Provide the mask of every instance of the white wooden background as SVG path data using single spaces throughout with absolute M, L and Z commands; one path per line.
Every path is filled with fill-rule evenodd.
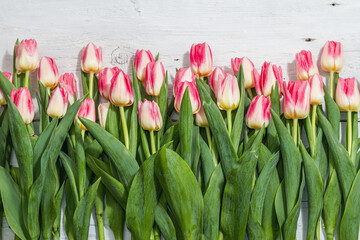
M 16 39 L 34 38 L 38 41 L 39 55 L 54 58 L 61 73 L 72 72 L 80 79 L 80 50 L 90 41 L 103 48 L 103 56 L 104 66 L 118 66 L 131 75 L 130 60 L 138 48 L 150 49 L 154 55 L 159 51 L 161 60 L 173 79 L 176 67 L 189 67 L 189 50 L 192 43 L 207 42 L 211 45 L 215 66 L 224 67 L 227 72 L 231 72 L 230 58 L 248 56 L 254 63 L 259 72 L 265 59 L 283 67 L 284 80 L 295 80 L 295 54 L 303 49 L 310 50 L 318 61 L 322 47 L 327 40 L 341 41 L 344 49 L 344 66 L 340 76 L 360 78 L 360 2 L 356 0 L 328 0 L 316 1 L 312 0 L 290 1 L 285 0 L 273 1 L 258 0 L 248 1 L 194 0 L 172 1 L 156 0 L 152 1 L 140 0 L 111 0 L 105 1 L 83 0 L 76 1 L 64 0 L 23 0 L 9 1 L 1 0 L 0 5 L 0 71 L 12 71 L 12 62 L 13 46 Z M 297 234 L 298 239 L 305 239 L 306 233 L 307 205 L 305 193 Z M 13 239 L 11 231 L 5 224 L 3 235 L 3 239 Z M 93 219 L 88 239 L 97 239 Z M 31 74 L 33 90 L 37 86 L 35 73 Z M 106 239 L 113 239 L 110 231 L 106 227 Z M 61 239 L 67 239 L 64 230 Z M 327 73 L 321 72 L 323 76 L 328 78 Z M 129 234 L 125 239 L 130 239 Z

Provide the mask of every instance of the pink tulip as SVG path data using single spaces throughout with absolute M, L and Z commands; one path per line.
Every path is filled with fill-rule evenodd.
M 190 55 L 190 65 L 193 72 L 201 77 L 205 77 L 210 75 L 212 71 L 212 68 L 213 62 L 211 50 L 209 46 L 205 41 L 204 43 L 200 44 L 194 44 L 191 46 Z
M 112 79 L 111 83 L 110 92 L 110 102 L 116 106 L 129 106 L 133 104 L 134 99 L 133 92 L 130 80 L 128 76 L 121 70 L 119 70 L 114 76 Z
M 216 94 L 217 98 L 217 104 L 220 109 L 225 110 L 233 110 L 237 108 L 240 102 L 240 93 L 238 83 L 236 77 L 230 74 L 227 74 L 225 78 L 223 79 L 219 85 L 219 87 Z
M 28 124 L 32 122 L 34 118 L 34 107 L 30 92 L 28 88 L 19 88 L 17 91 L 14 87 L 10 93 L 10 97 L 13 102 L 19 111 L 19 112 L 22 117 L 25 124 Z
M 275 65 L 273 65 L 269 62 L 264 62 L 263 66 L 262 67 L 260 78 L 256 79 L 255 77 L 255 89 L 257 94 L 259 95 L 270 96 L 271 94 L 272 89 L 276 86 L 276 81 L 278 82 L 278 86 L 279 94 L 281 94 L 282 90 L 281 91 L 282 85 L 282 78 L 283 78 L 282 74 L 282 70 L 280 66 L 278 67 Z
M 139 119 L 141 127 L 145 130 L 153 131 L 157 131 L 161 129 L 162 127 L 162 118 L 161 113 L 159 107 L 157 103 L 153 101 L 149 101 L 145 99 L 144 102 L 138 101 L 138 107 Z
M 311 91 L 311 105 L 321 105 L 324 101 L 324 93 L 322 76 L 318 74 L 315 74 L 309 78 L 309 82 Z
M 87 46 L 82 49 L 81 60 L 81 68 L 83 72 L 89 73 L 91 72 L 96 73 L 100 71 L 102 67 L 102 51 L 101 47 L 97 48 L 91 41 Z
M 319 74 L 318 69 L 316 65 L 312 56 L 312 54 L 310 51 L 302 50 L 302 51 L 296 54 L 296 66 L 297 76 L 298 80 L 309 80 L 309 78 L 315 74 Z
M 2 105 L 6 105 L 6 100 L 0 88 L 0 106 Z M 8 72 L 2 72 L 8 80 L 12 83 L 13 83 L 13 81 L 12 74 Z
M 52 58 L 48 57 L 42 57 L 40 61 L 40 63 L 37 75 L 38 80 L 42 83 L 45 88 L 49 88 L 53 89 L 54 88 L 58 85 L 59 79 L 59 74 L 58 69 L 55 62 Z
M 136 75 L 138 80 L 142 82 L 145 80 L 146 67 L 148 63 L 153 62 L 154 62 L 154 60 L 153 56 L 149 50 L 148 51 L 144 50 L 137 50 L 135 55 L 134 64 Z
M 175 95 L 175 99 L 174 106 L 176 110 L 176 111 L 180 112 L 181 105 L 184 93 L 187 87 L 189 90 L 190 99 L 192 107 L 192 111 L 194 115 L 196 113 L 200 110 L 201 104 L 201 102 L 197 87 L 195 82 L 194 81 L 192 82 L 184 81 L 186 82 L 180 82 L 177 87 L 177 91 Z
M 283 84 L 284 93 L 283 106 L 284 115 L 286 119 L 302 119 L 306 118 L 309 113 L 310 109 L 310 85 L 308 81 L 303 81 L 297 80 L 299 81 L 291 81 L 287 84 L 285 81 Z
M 218 89 L 221 82 L 224 79 L 226 75 L 223 69 L 219 67 L 216 67 L 212 73 L 209 78 L 209 83 L 210 87 L 216 95 L 217 89 Z
M 160 61 L 155 61 L 157 62 L 151 62 L 146 66 L 145 83 L 145 89 L 148 95 L 157 97 L 160 95 L 160 91 L 164 81 L 165 75 L 165 71 L 163 65 Z
M 179 86 L 181 82 L 195 82 L 195 77 L 191 69 L 192 68 L 180 68 L 176 73 L 173 85 L 173 95 L 175 96 L 176 93 L 178 88 L 178 84 Z
M 340 42 L 328 41 L 327 42 L 323 48 L 321 58 L 321 66 L 324 71 L 328 72 L 333 71 L 338 72 L 342 69 L 343 63 L 343 53 L 342 46 Z
M 50 98 L 47 110 L 47 115 L 48 115 L 52 118 L 59 117 L 60 119 L 63 118 L 66 113 L 68 104 L 68 94 L 66 90 L 62 88 L 56 87 L 52 94 L 51 98 Z
M 198 113 L 195 114 L 195 124 L 200 127 L 208 127 L 209 125 L 205 112 L 202 106 L 201 107 Z
M 59 81 L 61 88 L 66 90 L 66 91 L 68 95 L 68 101 L 72 104 L 74 103 L 75 93 L 77 93 L 77 90 L 76 81 L 73 73 L 66 73 L 62 75 L 61 74 Z
M 356 112 L 360 111 L 360 96 L 357 79 L 353 78 L 346 78 L 348 79 L 339 78 L 337 84 L 335 96 L 335 100 L 341 112 L 342 111 L 352 111 Z
M 255 79 L 259 78 L 259 75 L 252 62 L 246 57 L 242 57 L 244 58 L 239 58 L 231 59 L 231 63 L 233 72 L 234 75 L 239 73 L 238 72 L 240 67 L 240 64 L 242 64 L 244 76 L 244 83 L 245 89 L 252 88 L 256 87 L 255 86 Z
M 108 100 L 109 100 L 110 90 L 111 85 L 111 81 L 113 77 L 119 70 L 119 68 L 118 67 L 115 67 L 111 68 L 105 68 L 99 72 L 98 79 L 99 87 L 99 91 L 102 97 Z
M 94 122 L 96 122 L 96 116 L 95 103 L 93 99 L 85 99 L 82 103 L 80 107 L 77 115 L 78 116 L 85 118 Z M 79 117 L 76 117 L 76 119 L 82 130 L 87 130 L 87 129 L 81 122 L 78 118 Z
M 36 70 L 39 64 L 39 57 L 38 53 L 37 42 L 33 39 L 29 39 L 27 40 L 22 40 L 19 45 L 15 45 L 15 53 L 16 57 L 15 62 L 15 66 L 18 73 L 22 73 L 28 71 L 32 71 L 32 72 Z
M 266 97 L 262 95 L 257 95 L 259 96 L 254 97 L 251 102 L 246 115 L 246 124 L 249 128 L 254 129 L 261 129 L 264 124 L 265 128 L 269 125 L 271 117 L 271 112 L 270 110 L 271 106 L 271 102 L 270 97 Z
M 107 117 L 108 111 L 110 106 L 110 102 L 109 101 L 104 103 L 99 104 L 98 109 L 98 113 L 100 126 L 104 128 L 105 129 Z

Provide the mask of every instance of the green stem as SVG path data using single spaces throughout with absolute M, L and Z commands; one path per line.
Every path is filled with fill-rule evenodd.
M 121 106 L 119 108 L 120 110 L 120 114 L 122 126 L 124 139 L 125 146 L 128 150 L 129 148 L 129 140 L 127 124 L 125 115 L 124 108 L 125 107 Z
M 25 73 L 25 80 L 24 87 L 29 88 L 29 73 L 31 72 L 27 71 Z
M 254 98 L 252 97 L 254 97 L 252 92 L 250 88 L 248 89 L 246 89 L 249 97 L 250 99 L 250 100 Z
M 97 224 L 98 232 L 99 240 L 105 240 L 104 231 L 103 215 L 98 215 L 96 216 Z
M 85 136 L 85 130 L 81 130 L 82 141 L 83 140 L 84 142 Z
M 312 108 L 312 130 L 314 145 L 316 144 L 316 121 L 315 123 L 316 119 L 316 111 L 317 105 L 313 105 Z
M 223 240 L 223 234 L 221 230 L 219 231 L 218 240 Z
M 333 98 L 334 93 L 333 92 L 334 89 L 333 88 L 334 72 L 332 71 L 330 71 L 330 75 L 329 90 L 331 98 Z
M 207 138 L 209 149 L 211 152 L 212 148 L 212 139 L 211 141 L 212 137 L 211 139 L 211 133 L 209 127 L 205 127 Z
M 60 240 L 60 230 L 58 230 L 54 233 L 53 234 L 53 240 Z
M 352 112 L 350 111 L 348 111 L 347 114 L 347 147 L 349 155 L 349 156 L 351 155 L 352 141 L 352 115 L 351 117 Z
M 155 154 L 156 152 L 156 148 L 154 135 L 154 131 L 150 131 L 150 135 L 151 147 L 152 154 Z
M 296 146 L 297 144 L 298 135 L 297 137 L 298 134 L 298 129 L 297 131 L 298 125 L 298 119 L 294 118 L 296 119 L 293 119 L 293 139 L 295 143 Z
M 227 115 L 228 129 L 229 136 L 231 136 L 232 128 L 232 123 L 231 110 L 227 110 Z
M 288 119 L 286 119 L 286 127 L 289 133 L 291 133 L 290 120 Z
M 90 72 L 89 77 L 89 95 L 92 100 L 93 97 L 93 84 L 94 72 Z
M 154 229 L 153 227 L 154 231 L 154 239 L 156 240 L 160 240 L 161 239 L 159 227 L 155 224 Z

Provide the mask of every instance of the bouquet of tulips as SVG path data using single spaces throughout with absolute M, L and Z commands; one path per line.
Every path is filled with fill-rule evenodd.
M 309 202 L 306 239 L 320 239 L 321 221 L 327 239 L 334 239 L 338 219 L 338 239 L 358 239 L 360 215 L 355 209 L 360 209 L 360 159 L 358 133 L 358 112 L 360 108 L 360 92 L 355 78 L 340 79 L 339 74 L 343 64 L 343 53 L 341 43 L 328 41 L 321 52 L 321 69 L 330 73 L 329 84 L 325 85 L 310 51 L 302 51 L 296 54 L 297 81 L 284 81 L 281 67 L 268 62 L 264 63 L 259 74 L 251 60 L 247 57 L 231 59 L 232 73 L 227 73 L 220 67 L 213 68 L 212 51 L 207 43 L 193 44 L 190 50 L 190 67 L 177 69 L 173 82 L 160 60 L 159 54 L 154 58 L 150 51 L 138 50 L 132 63 L 132 77 L 117 67 L 102 67 L 102 50 L 91 43 L 81 50 L 81 80 L 83 92 L 79 93 L 73 72 L 60 75 L 54 60 L 48 56 L 39 59 L 36 40 L 16 41 L 14 52 L 14 73 L 0 72 L 0 104 L 4 107 L 0 113 L 0 186 L 1 200 L 0 211 L 6 218 L 17 239 L 60 239 L 61 214 L 68 239 L 88 239 L 90 219 L 94 207 L 99 240 L 104 240 L 104 217 L 115 239 L 123 239 L 125 224 L 133 239 L 246 239 L 296 239 L 297 226 L 305 185 Z M 36 96 L 39 112 L 39 125 L 33 124 L 34 108 L 29 81 L 30 73 L 37 70 L 38 88 Z M 347 111 L 346 147 L 340 143 L 340 111 Z M 13 151 L 16 156 L 16 162 L 11 156 Z

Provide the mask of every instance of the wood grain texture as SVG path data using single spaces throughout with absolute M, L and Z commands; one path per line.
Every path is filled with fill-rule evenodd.
M 160 51 L 160 58 L 173 80 L 176 68 L 189 66 L 189 51 L 191 44 L 206 41 L 211 45 L 214 61 L 214 65 L 224 67 L 226 72 L 231 72 L 230 58 L 248 56 L 259 71 L 264 60 L 282 66 L 285 80 L 295 80 L 295 54 L 303 49 L 310 50 L 318 61 L 322 47 L 327 40 L 341 41 L 344 49 L 344 66 L 340 76 L 360 78 L 360 2 L 355 0 L 331 0 L 315 1 L 311 0 L 293 1 L 282 0 L 276 1 L 255 0 L 251 1 L 189 0 L 178 1 L 114 0 L 102 1 L 86 0 L 73 1 L 67 0 L 60 1 L 50 0 L 19 0 L 17 1 L 0 1 L 0 30 L 0 71 L 12 71 L 12 58 L 13 46 L 16 39 L 33 38 L 37 39 L 40 56 L 50 56 L 56 60 L 60 73 L 73 72 L 80 81 L 80 50 L 90 41 L 103 48 L 104 67 L 118 66 L 130 75 L 131 59 L 138 48 L 150 49 L 155 54 Z M 298 239 L 305 239 L 307 203 L 305 194 L 300 217 L 297 235 Z M 89 239 L 96 239 L 94 221 L 92 220 Z M 4 225 L 4 239 L 12 239 L 10 229 Z M 36 74 L 32 73 L 32 88 L 36 89 Z M 106 228 L 107 239 L 112 239 L 111 233 Z M 328 73 L 320 73 L 328 80 Z M 62 240 L 67 238 L 62 231 Z M 129 234 L 125 239 L 130 239 Z

